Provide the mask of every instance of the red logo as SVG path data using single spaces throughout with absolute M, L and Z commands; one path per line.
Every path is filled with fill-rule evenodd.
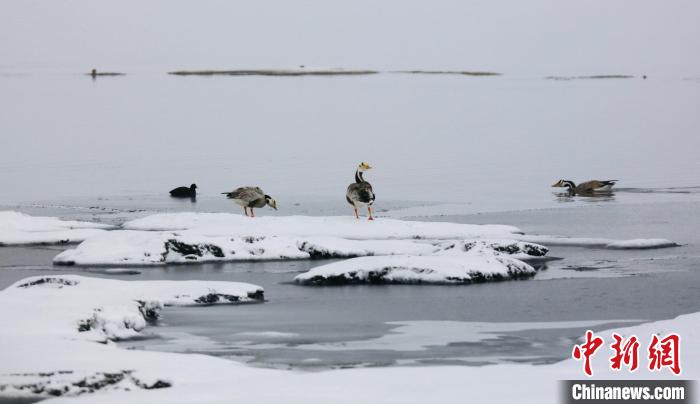
M 590 359 L 603 344 L 604 340 L 598 336 L 594 337 L 592 330 L 586 330 L 586 340 L 584 344 L 574 346 L 572 354 L 574 359 L 579 360 L 584 359 L 584 371 L 587 376 L 592 376 L 592 372 Z
M 653 371 L 660 371 L 666 367 L 675 375 L 681 375 L 680 354 L 680 336 L 674 332 L 662 338 L 657 335 L 653 335 L 648 346 L 648 370 Z M 609 359 L 611 369 L 619 372 L 624 366 L 630 372 L 636 371 L 639 366 L 639 352 L 640 342 L 636 335 L 631 335 L 626 339 L 618 333 L 612 332 L 613 342 L 610 346 L 613 354 Z M 588 376 L 592 376 L 591 359 L 604 343 L 603 338 L 594 335 L 593 331 L 587 329 L 584 343 L 574 346 L 572 352 L 573 359 L 584 361 L 583 371 Z
M 626 342 L 622 336 L 616 333 L 611 334 L 615 340 L 615 342 L 609 346 L 615 353 L 610 359 L 611 369 L 616 370 L 620 370 L 623 364 L 628 367 L 629 372 L 634 372 L 638 367 L 638 359 L 639 343 L 637 337 L 633 334 Z
M 680 335 L 673 333 L 660 340 L 657 335 L 653 335 L 648 348 L 648 352 L 649 364 L 648 369 L 651 371 L 658 371 L 665 367 L 669 368 L 675 375 L 679 375 L 681 373 L 680 362 Z

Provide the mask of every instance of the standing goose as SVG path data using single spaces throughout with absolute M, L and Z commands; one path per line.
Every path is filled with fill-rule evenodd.
M 371 184 L 363 179 L 363 172 L 372 168 L 367 163 L 361 162 L 358 167 L 355 176 L 355 183 L 350 184 L 347 188 L 346 197 L 347 202 L 353 206 L 354 213 L 356 218 L 359 219 L 358 208 L 361 207 L 366 206 L 368 210 L 368 220 L 374 220 L 372 214 L 371 206 L 375 200 L 375 196 Z
M 611 192 L 612 188 L 618 180 L 609 180 L 605 181 L 593 180 L 576 185 L 573 181 L 561 179 L 559 181 L 552 185 L 552 187 L 566 187 L 569 192 L 573 194 L 593 194 L 598 192 L 603 193 L 607 193 Z
M 246 187 L 240 187 L 230 192 L 226 192 L 222 193 L 244 208 L 245 216 L 255 217 L 253 208 L 261 208 L 268 205 L 277 211 L 277 205 L 275 200 L 264 192 L 261 188 L 248 186 Z M 250 209 L 250 216 L 248 213 L 248 209 Z

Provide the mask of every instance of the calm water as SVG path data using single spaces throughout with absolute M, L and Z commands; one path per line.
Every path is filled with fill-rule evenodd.
M 700 121 L 696 106 L 700 104 L 700 82 L 674 77 L 558 81 L 514 74 L 494 77 L 388 74 L 354 77 L 180 77 L 157 73 L 138 73 L 121 77 L 90 78 L 79 74 L 39 72 L 0 75 L 0 175 L 3 185 L 0 203 L 76 200 L 91 207 L 99 198 L 145 200 L 164 194 L 173 187 L 197 182 L 202 200 L 219 198 L 219 193 L 240 185 L 257 184 L 277 198 L 286 213 L 296 201 L 334 201 L 342 205 L 344 191 L 360 161 L 368 161 L 376 168 L 366 175 L 377 191 L 379 208 L 389 201 L 425 201 L 470 204 L 472 211 L 520 209 L 553 206 L 549 185 L 561 177 L 577 180 L 620 178 L 620 187 L 656 188 L 700 185 L 700 139 L 696 134 Z

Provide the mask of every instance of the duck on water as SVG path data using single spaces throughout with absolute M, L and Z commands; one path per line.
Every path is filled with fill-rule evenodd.
M 183 187 L 178 187 L 170 191 L 170 196 L 178 198 L 196 198 L 196 193 L 197 185 L 192 183 L 190 187 L 181 186 Z
M 573 181 L 561 179 L 551 186 L 553 187 L 565 187 L 571 195 L 590 195 L 598 193 L 612 193 L 612 188 L 618 180 L 607 180 L 603 181 L 599 180 L 592 180 L 576 185 Z

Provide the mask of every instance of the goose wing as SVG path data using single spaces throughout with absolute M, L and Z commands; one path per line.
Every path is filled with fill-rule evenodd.
M 240 187 L 230 192 L 224 194 L 230 199 L 234 199 L 243 201 L 250 202 L 260 199 L 264 199 L 265 195 L 261 188 L 257 187 Z
M 576 187 L 579 192 L 592 192 L 597 190 L 604 191 L 609 191 L 615 184 L 617 180 L 608 180 L 604 181 L 596 180 L 592 180 L 580 184 Z
M 369 204 L 373 203 L 376 197 L 374 193 L 371 185 L 367 182 L 360 183 L 354 183 L 349 185 L 347 189 L 346 196 L 347 201 L 352 204 L 359 203 Z

